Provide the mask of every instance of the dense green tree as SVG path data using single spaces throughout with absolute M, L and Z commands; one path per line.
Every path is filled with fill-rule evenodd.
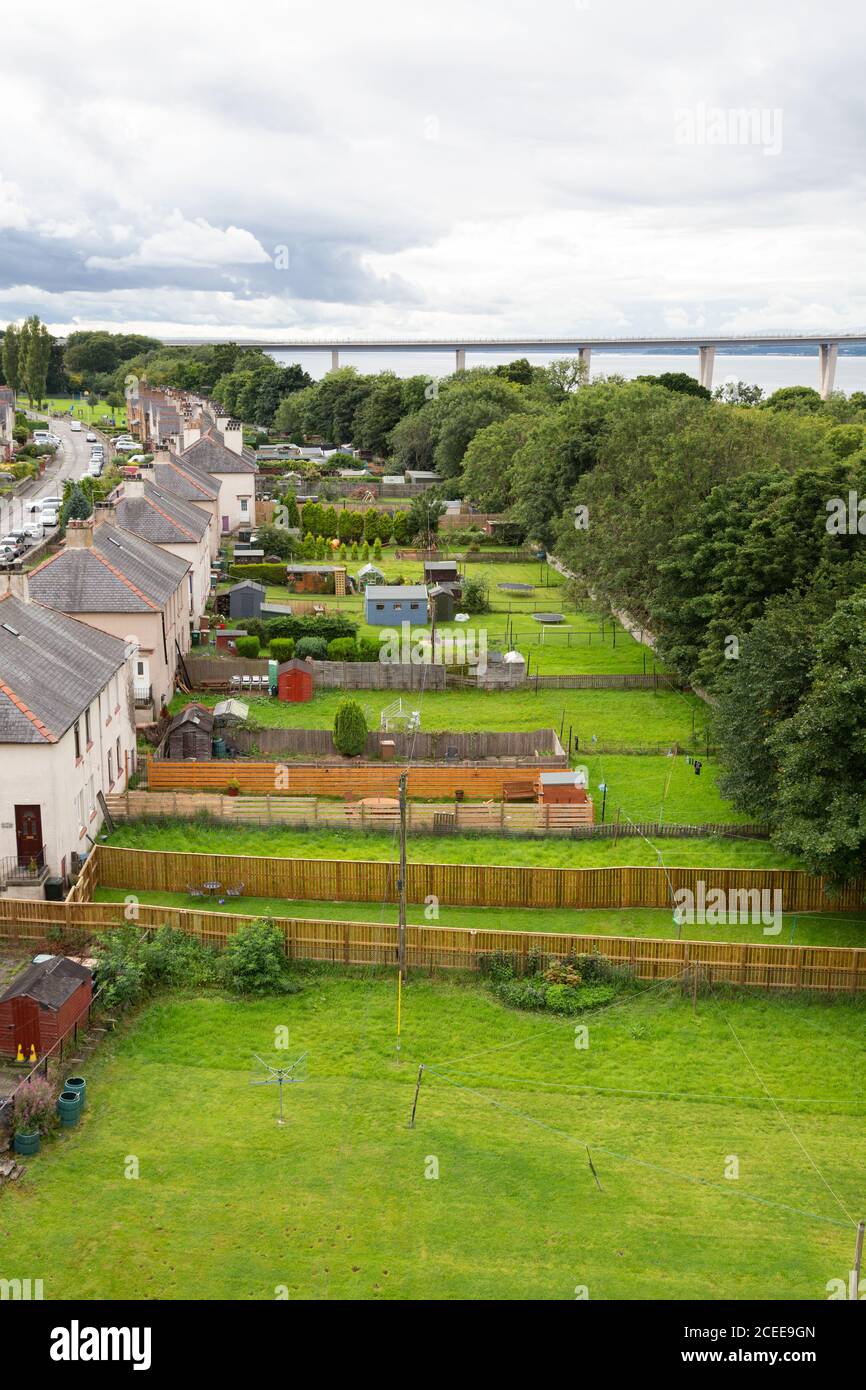
M 356 409 L 352 423 L 352 441 L 358 448 L 371 451 L 381 456 L 387 452 L 389 434 L 403 414 L 402 404 L 403 391 L 401 381 L 392 372 L 384 372 L 373 378 L 372 388 Z
M 658 385 L 668 390 L 707 400 L 711 400 L 711 392 L 701 384 L 696 378 L 685 372 L 668 372 L 657 375 L 640 375 L 635 380 L 651 385 Z
M 515 501 L 513 465 L 515 456 L 527 442 L 533 429 L 539 422 L 541 408 L 537 407 L 533 413 L 513 414 L 478 431 L 469 443 L 463 457 L 462 487 L 464 496 L 480 510 L 488 512 L 503 512 Z
M 45 398 L 48 369 L 50 360 L 52 340 L 47 328 L 35 314 L 26 319 L 20 331 L 19 340 L 19 362 L 21 386 L 32 403 L 40 406 Z
M 17 393 L 21 386 L 22 370 L 22 365 L 20 353 L 20 333 L 18 328 L 14 323 L 10 323 L 7 327 L 3 337 L 2 352 L 2 364 L 5 383 Z
M 347 698 L 340 701 L 336 712 L 333 733 L 334 744 L 338 752 L 347 757 L 361 756 L 365 748 L 368 729 L 363 710 L 357 701 Z

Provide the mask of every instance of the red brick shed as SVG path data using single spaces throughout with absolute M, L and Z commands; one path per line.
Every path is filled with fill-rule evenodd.
M 311 700 L 313 693 L 313 670 L 311 664 L 299 659 L 291 659 L 279 665 L 277 675 L 278 700 L 288 702 L 305 702 Z
M 0 1054 L 15 1058 L 19 1045 L 25 1058 L 29 1058 L 31 1046 L 41 1058 L 85 1011 L 92 996 L 92 972 L 77 962 L 61 956 L 53 956 L 47 960 L 32 964 L 24 969 L 0 997 Z

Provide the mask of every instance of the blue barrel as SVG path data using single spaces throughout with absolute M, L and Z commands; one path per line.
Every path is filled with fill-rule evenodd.
M 77 1125 L 80 1115 L 81 1105 L 81 1099 L 78 1092 L 64 1090 L 60 1095 L 57 1102 L 57 1111 L 62 1128 Z
M 33 1155 L 40 1151 L 41 1144 L 40 1133 L 38 1131 L 31 1133 L 16 1133 L 14 1137 L 13 1146 L 15 1152 L 20 1155 Z
M 63 1090 L 77 1093 L 80 1097 L 80 1107 L 83 1112 L 86 1102 L 86 1082 L 84 1078 L 79 1076 L 74 1076 L 66 1079 Z

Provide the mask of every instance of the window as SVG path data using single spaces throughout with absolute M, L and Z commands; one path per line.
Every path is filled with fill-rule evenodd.
M 120 774 L 122 762 L 121 753 L 121 743 L 119 735 L 116 741 L 116 760 L 118 777 Z
M 90 709 L 88 708 L 85 712 L 85 734 L 87 747 L 89 747 L 92 741 Z
M 74 725 L 74 748 L 76 762 L 81 756 L 81 749 L 80 726 L 78 720 Z
M 109 747 L 108 754 L 108 777 L 109 787 L 114 783 L 114 775 L 113 771 L 114 761 L 113 751 Z
M 136 661 L 136 673 L 139 677 L 143 677 L 145 674 L 145 663 L 141 660 Z
M 241 497 L 239 500 L 240 506 L 240 511 L 243 516 L 247 516 L 249 512 L 249 499 L 245 497 Z
M 376 611 L 383 612 L 385 607 L 384 603 L 378 603 L 374 606 L 376 607 Z
M 410 603 L 410 611 L 417 612 L 419 605 L 416 603 Z

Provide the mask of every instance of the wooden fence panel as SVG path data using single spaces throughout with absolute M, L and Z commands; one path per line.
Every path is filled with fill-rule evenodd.
M 598 953 L 644 980 L 675 980 L 695 970 L 701 979 L 767 989 L 810 990 L 857 993 L 866 991 L 866 948 L 817 947 L 606 936 L 578 933 L 541 933 L 441 927 L 431 924 L 406 927 L 407 961 L 410 967 L 478 970 L 480 955 L 500 950 L 524 959 L 531 953 L 554 957 Z M 329 921 L 300 918 L 277 918 L 289 958 L 397 967 L 398 927 L 381 922 Z M 123 903 L 0 901 L 0 938 L 24 945 L 39 943 L 47 931 L 59 925 L 75 927 L 89 935 L 126 922 Z M 188 932 L 214 948 L 222 948 L 238 928 L 255 920 L 252 916 L 139 904 L 132 920 L 145 929 L 169 925 Z

